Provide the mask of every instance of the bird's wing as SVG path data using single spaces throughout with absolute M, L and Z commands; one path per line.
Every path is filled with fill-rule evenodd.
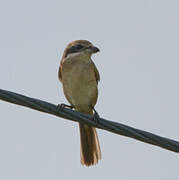
M 94 69 L 96 80 L 97 84 L 100 80 L 100 75 L 93 61 L 92 62 Z
M 62 66 L 60 65 L 58 73 L 58 77 L 61 82 L 62 82 L 62 73 L 61 72 Z

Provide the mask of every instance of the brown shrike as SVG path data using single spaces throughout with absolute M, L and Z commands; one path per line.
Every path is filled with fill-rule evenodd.
M 59 78 L 63 85 L 63 90 L 66 98 L 74 109 L 77 111 L 88 114 L 93 115 L 93 111 L 98 97 L 98 81 L 100 80 L 100 76 L 98 71 L 96 67 L 91 58 L 92 54 L 98 52 L 99 50 L 98 48 L 92 45 L 93 44 L 86 40 L 78 40 L 70 42 L 64 51 L 59 70 L 58 74 Z M 101 157 L 101 153 L 97 133 L 95 128 L 81 123 L 79 123 L 81 144 L 81 164 L 84 165 L 89 166 L 97 164 Z

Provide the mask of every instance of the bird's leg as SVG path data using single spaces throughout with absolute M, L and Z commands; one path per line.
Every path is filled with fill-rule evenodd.
M 57 107 L 57 111 L 63 111 L 64 108 L 67 107 L 71 109 L 75 108 L 71 105 L 64 104 L 62 103 L 63 104 L 58 104 Z
M 100 117 L 99 115 L 93 106 L 91 106 L 94 112 L 93 118 L 92 118 L 96 124 L 97 125 L 98 125 Z

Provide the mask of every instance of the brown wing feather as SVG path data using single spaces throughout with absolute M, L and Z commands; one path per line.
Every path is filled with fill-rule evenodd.
M 58 72 L 58 77 L 61 82 L 62 82 L 62 72 L 61 74 L 62 65 L 60 65 Z
M 100 75 L 98 71 L 96 66 L 95 65 L 93 61 L 92 62 L 94 69 L 96 80 L 97 84 L 100 80 Z

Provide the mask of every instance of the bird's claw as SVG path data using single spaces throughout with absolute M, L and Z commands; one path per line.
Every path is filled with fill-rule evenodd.
M 62 111 L 63 111 L 65 107 L 67 107 L 71 109 L 75 108 L 74 107 L 69 105 L 64 104 L 62 103 L 63 104 L 58 104 L 57 107 L 57 112 Z
M 100 117 L 98 113 L 96 111 L 93 116 L 93 121 L 94 121 L 96 125 L 98 125 Z
M 93 106 L 92 108 L 94 112 L 94 114 L 92 118 L 92 120 L 96 123 L 94 124 L 98 125 L 100 117 L 96 110 L 95 110 Z

